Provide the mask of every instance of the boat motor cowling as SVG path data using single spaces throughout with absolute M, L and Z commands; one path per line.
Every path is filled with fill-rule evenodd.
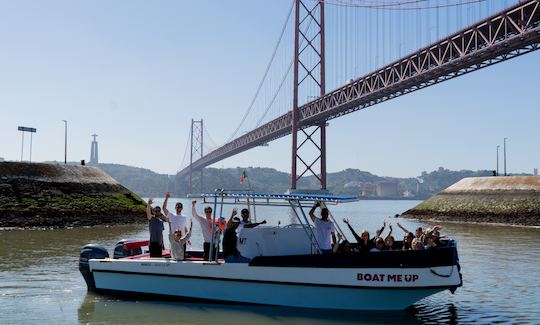
M 90 271 L 89 264 L 89 259 L 101 259 L 108 258 L 109 254 L 107 250 L 102 246 L 95 244 L 86 244 L 82 249 L 80 254 L 79 265 L 79 270 L 84 278 L 88 288 L 88 290 L 93 291 L 95 288 L 95 283 L 92 272 Z

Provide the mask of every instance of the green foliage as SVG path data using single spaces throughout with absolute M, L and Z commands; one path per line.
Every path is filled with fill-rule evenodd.
M 460 180 L 466 177 L 491 176 L 491 171 L 486 170 L 478 171 L 463 170 L 459 171 L 452 171 L 441 167 L 437 170 L 429 173 L 424 171 L 420 176 L 408 178 L 381 177 L 358 169 L 348 169 L 338 172 L 328 174 L 328 190 L 332 193 L 338 195 L 360 195 L 360 184 L 376 184 L 383 181 L 394 181 L 398 183 L 398 191 L 401 195 L 406 192 L 410 193 L 410 198 L 423 199 L 430 197 Z M 290 186 L 290 174 L 278 171 L 272 168 L 250 167 L 245 168 L 237 167 L 228 169 L 204 168 L 203 189 L 200 189 L 200 173 L 194 173 L 192 182 L 193 186 L 193 192 L 197 193 L 213 191 L 218 188 L 235 189 L 251 189 L 255 191 L 281 193 L 285 192 Z M 99 164 L 98 167 L 132 191 L 143 197 L 163 197 L 166 191 L 170 191 L 174 196 L 186 196 L 189 191 L 189 177 L 181 178 L 155 173 L 148 169 L 112 164 Z M 313 176 L 301 178 L 297 188 L 317 188 L 317 179 Z M 247 176 L 245 183 L 241 185 L 239 181 L 241 173 L 245 171 Z
M 420 190 L 419 197 L 426 198 L 432 196 L 464 178 L 469 177 L 474 177 L 491 176 L 493 171 L 486 170 L 474 171 L 468 170 L 452 171 L 439 166 L 438 170 L 428 173 L 424 170 L 418 179 L 421 183 L 419 187 Z
M 116 164 L 98 164 L 96 166 L 119 182 L 125 187 L 143 197 L 160 196 L 164 196 L 164 194 L 168 189 L 169 182 L 168 175 L 159 174 L 147 169 Z

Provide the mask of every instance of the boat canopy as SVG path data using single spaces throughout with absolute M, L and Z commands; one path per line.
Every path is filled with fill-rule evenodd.
M 217 199 L 222 200 L 221 204 L 233 204 L 248 203 L 252 205 L 283 205 L 290 206 L 290 203 L 295 202 L 322 202 L 326 204 L 335 204 L 348 202 L 359 201 L 358 197 L 352 196 L 339 196 L 323 194 L 294 193 L 292 194 L 278 194 L 258 192 L 226 190 L 217 190 L 214 192 L 203 193 L 198 195 L 192 194 L 187 196 L 191 198 L 201 198 L 206 202 L 212 202 Z
M 253 212 L 251 215 L 253 217 L 252 221 L 256 222 L 257 217 L 255 206 L 273 206 L 290 207 L 294 215 L 312 243 L 313 249 L 320 252 L 320 246 L 313 231 L 313 227 L 310 224 L 308 216 L 304 209 L 315 202 L 319 202 L 323 207 L 329 205 L 336 205 L 340 203 L 358 201 L 358 198 L 354 196 L 336 196 L 327 194 L 311 193 L 301 193 L 279 194 L 256 192 L 245 190 L 238 190 L 216 189 L 215 191 L 196 195 L 190 194 L 188 198 L 202 198 L 203 202 L 213 204 L 214 208 L 212 227 L 212 233 L 214 233 L 216 218 L 219 209 L 219 217 L 223 218 L 223 205 L 246 205 L 249 210 Z M 330 212 L 329 217 L 334 223 L 339 234 L 346 238 L 345 235 Z M 213 244 L 210 249 L 210 254 L 212 257 Z M 217 239 L 214 235 L 213 241 Z

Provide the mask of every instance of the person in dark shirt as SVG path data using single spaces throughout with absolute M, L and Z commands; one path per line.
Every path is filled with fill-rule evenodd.
M 360 251 L 370 252 L 375 246 L 376 239 L 380 237 L 386 226 L 386 220 L 382 227 L 376 231 L 376 237 L 370 238 L 368 231 L 364 229 L 360 236 L 356 233 L 350 224 L 348 219 L 344 217 L 343 222 L 346 224 L 358 243 L 359 245 Z
M 149 230 L 150 236 L 149 245 L 150 257 L 162 257 L 162 251 L 164 247 L 163 240 L 163 231 L 164 229 L 163 222 L 165 219 L 159 207 L 151 208 L 151 205 L 153 202 L 152 198 L 150 198 L 147 205 L 146 212 L 147 217 L 149 225 Z
M 236 231 L 240 223 L 240 219 L 234 216 L 234 213 L 229 220 L 223 238 L 223 252 L 224 258 L 226 263 L 245 263 L 249 262 L 249 259 L 241 255 L 237 248 L 237 241 L 238 239 Z

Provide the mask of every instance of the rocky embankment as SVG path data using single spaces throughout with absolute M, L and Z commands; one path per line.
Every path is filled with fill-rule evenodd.
M 0 227 L 53 227 L 88 226 L 110 224 L 140 223 L 145 221 L 145 202 L 135 194 L 131 192 L 111 177 L 95 167 L 34 163 L 0 162 Z
M 520 225 L 540 226 L 540 176 L 508 176 L 506 177 L 483 177 L 465 178 L 444 190 L 435 196 L 425 201 L 414 208 L 405 212 L 402 217 L 420 219 L 432 219 L 446 221 L 493 223 Z

